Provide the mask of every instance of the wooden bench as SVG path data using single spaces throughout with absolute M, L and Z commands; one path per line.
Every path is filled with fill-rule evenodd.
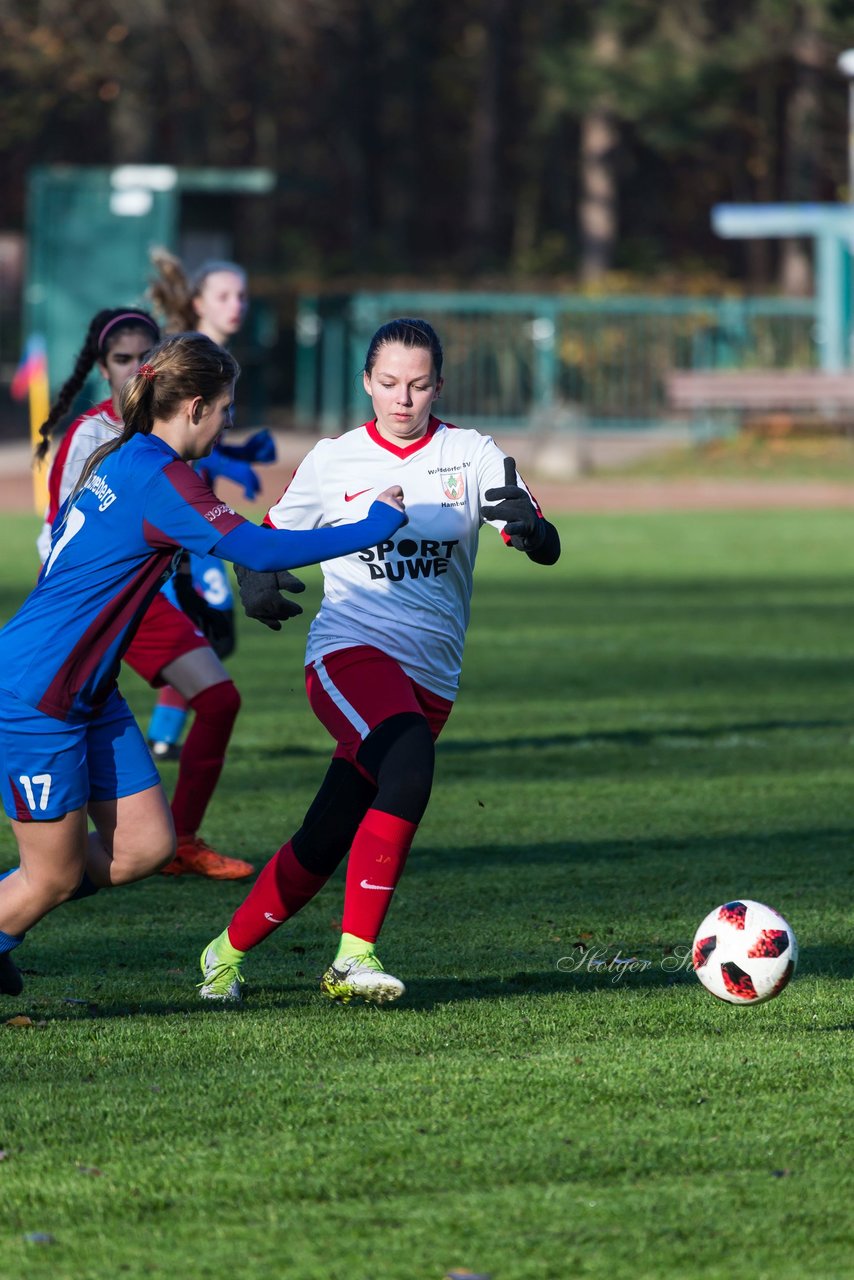
M 791 430 L 797 425 L 838 429 L 851 425 L 854 420 L 854 372 L 830 373 L 819 370 L 751 370 L 670 370 L 665 379 L 666 395 L 671 408 L 710 421 L 714 415 L 722 413 L 737 414 L 745 421 L 751 420 L 756 427 L 763 423 L 775 431 Z

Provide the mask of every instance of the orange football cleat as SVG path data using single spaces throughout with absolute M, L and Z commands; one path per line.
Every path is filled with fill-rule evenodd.
M 255 867 L 247 861 L 224 856 L 215 851 L 199 836 L 179 836 L 175 858 L 161 869 L 161 874 L 176 876 L 186 874 L 192 874 L 219 880 L 236 880 L 248 878 L 255 874 Z

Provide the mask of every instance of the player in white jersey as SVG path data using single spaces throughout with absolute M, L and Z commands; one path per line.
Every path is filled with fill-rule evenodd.
M 306 679 L 310 705 L 337 743 L 328 773 L 298 832 L 272 857 L 227 928 L 202 951 L 202 998 L 240 1001 L 244 955 L 314 896 L 349 852 L 340 946 L 320 985 L 325 996 L 347 1003 L 354 997 L 381 1004 L 403 995 L 405 985 L 381 966 L 374 947 L 433 785 L 434 743 L 451 710 L 458 687 L 480 527 L 491 522 L 507 543 L 542 565 L 555 564 L 560 554 L 559 537 L 516 474 L 515 465 L 489 437 L 442 422 L 431 411 L 443 385 L 441 344 L 424 320 L 400 319 L 383 326 L 370 342 L 363 380 L 376 418 L 341 438 L 321 440 L 298 468 L 290 485 L 265 518 L 272 528 L 297 530 L 336 526 L 365 510 L 381 485 L 400 484 L 406 496 L 408 523 L 392 537 L 356 554 L 323 563 L 324 597 L 308 637 Z M 277 591 L 276 575 L 236 569 L 246 612 L 277 630 L 291 609 Z

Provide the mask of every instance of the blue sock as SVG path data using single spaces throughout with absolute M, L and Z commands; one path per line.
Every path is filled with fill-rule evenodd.
M 18 937 L 0 931 L 0 955 L 10 952 L 22 943 L 25 935 Z
M 164 742 L 175 745 L 181 737 L 188 714 L 182 707 L 162 706 L 158 704 L 154 707 L 149 722 L 147 736 L 149 742 Z
M 93 895 L 97 893 L 101 887 L 93 883 L 86 872 L 76 890 L 67 901 L 73 901 L 85 898 Z

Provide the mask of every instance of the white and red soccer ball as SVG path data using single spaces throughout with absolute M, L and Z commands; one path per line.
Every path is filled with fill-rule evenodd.
M 692 947 L 692 959 L 696 975 L 707 990 L 720 999 L 735 1004 L 757 1004 L 777 996 L 789 982 L 797 965 L 798 946 L 795 936 L 787 922 L 779 913 L 764 904 L 747 899 L 739 899 L 718 907 L 707 915 L 696 932 Z

